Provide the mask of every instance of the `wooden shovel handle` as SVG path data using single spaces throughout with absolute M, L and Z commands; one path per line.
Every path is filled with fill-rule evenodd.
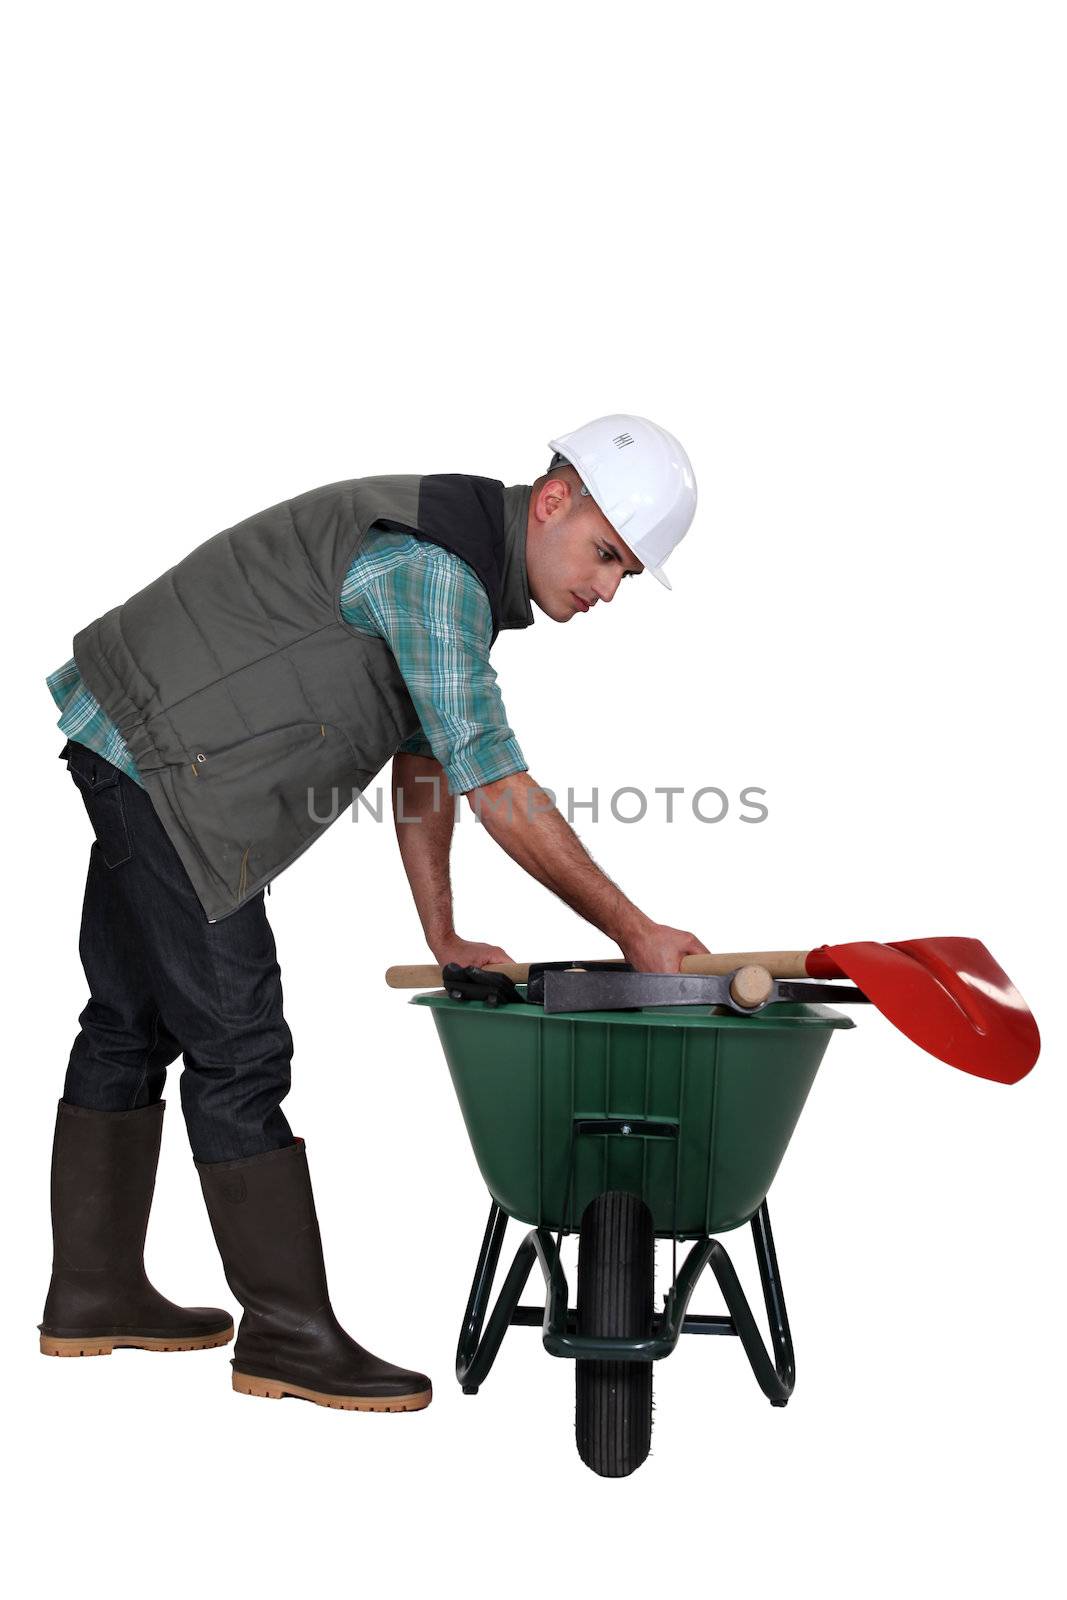
M 743 967 L 762 968 L 772 978 L 802 978 L 809 975 L 806 964 L 808 952 L 798 951 L 775 951 L 771 952 L 719 953 L 708 955 L 693 955 L 683 958 L 680 970 L 688 974 L 727 975 Z M 390 987 L 402 989 L 439 987 L 443 981 L 441 968 L 430 965 L 391 966 L 386 973 L 386 982 Z M 502 973 L 518 984 L 528 980 L 529 963 L 501 963 L 487 966 L 485 970 Z
M 774 978 L 803 978 L 809 976 L 807 967 L 808 951 L 775 951 L 732 953 L 716 953 L 709 955 L 693 955 L 682 958 L 681 972 L 699 974 L 726 975 L 740 967 L 751 966 L 763 968 Z

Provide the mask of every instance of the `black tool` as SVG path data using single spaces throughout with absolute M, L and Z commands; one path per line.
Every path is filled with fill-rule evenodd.
M 513 981 L 503 974 L 491 972 L 474 966 L 464 967 L 456 963 L 449 963 L 441 970 L 446 992 L 451 999 L 458 1001 L 481 1001 L 492 1008 L 502 1004 L 523 1003 L 523 997 Z

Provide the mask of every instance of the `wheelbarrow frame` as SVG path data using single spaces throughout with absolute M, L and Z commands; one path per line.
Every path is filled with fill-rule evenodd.
M 774 1407 L 785 1407 L 796 1383 L 794 1354 L 766 1199 L 750 1221 L 774 1355 L 769 1353 L 727 1251 L 719 1239 L 706 1236 L 693 1243 L 665 1299 L 664 1310 L 654 1316 L 652 1336 L 639 1339 L 605 1338 L 578 1334 L 576 1313 L 569 1308 L 569 1288 L 559 1252 L 559 1238 L 540 1226 L 529 1230 L 517 1250 L 486 1325 L 485 1321 L 509 1217 L 493 1200 L 456 1349 L 456 1375 L 465 1394 L 476 1394 L 490 1371 L 509 1326 L 541 1326 L 543 1346 L 551 1356 L 580 1360 L 658 1361 L 673 1352 L 682 1334 L 738 1336 L 761 1389 Z M 731 1314 L 727 1316 L 688 1313 L 688 1305 L 701 1275 L 710 1266 Z M 544 1308 L 520 1303 L 535 1260 L 539 1263 L 547 1290 Z

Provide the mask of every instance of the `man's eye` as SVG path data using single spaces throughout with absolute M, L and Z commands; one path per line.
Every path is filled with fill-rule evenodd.
M 613 554 L 604 547 L 597 547 L 597 552 L 599 556 L 606 557 L 609 561 L 614 559 Z

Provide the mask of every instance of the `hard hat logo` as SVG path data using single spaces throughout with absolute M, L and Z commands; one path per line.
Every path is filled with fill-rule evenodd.
M 549 442 L 554 453 L 550 469 L 563 461 L 574 467 L 591 497 L 617 532 L 626 529 L 626 542 L 648 570 L 667 588 L 672 587 L 661 567 L 688 531 L 696 511 L 697 489 L 691 463 L 679 441 L 665 429 L 642 417 L 614 414 L 594 420 Z

